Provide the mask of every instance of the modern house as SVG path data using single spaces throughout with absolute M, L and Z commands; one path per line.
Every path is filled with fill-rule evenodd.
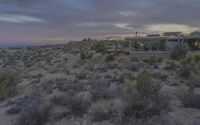
M 143 52 L 152 53 L 164 53 L 173 51 L 177 44 L 183 44 L 191 51 L 200 51 L 200 35 L 193 35 L 183 36 L 181 32 L 167 32 L 162 35 L 162 36 L 158 34 L 151 34 L 144 37 L 130 37 L 125 39 L 125 41 L 119 41 L 115 44 L 114 50 L 119 51 L 123 51 L 131 53 L 145 53 Z

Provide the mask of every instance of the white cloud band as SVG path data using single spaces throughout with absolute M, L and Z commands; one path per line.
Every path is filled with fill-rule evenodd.
M 13 23 L 21 23 L 36 22 L 44 22 L 44 20 L 34 17 L 21 15 L 9 14 L 0 14 L 0 21 L 4 22 Z
M 193 27 L 188 25 L 176 24 L 157 24 L 155 25 L 151 25 L 147 26 L 146 31 L 149 32 L 165 32 L 172 31 L 177 32 L 177 31 L 188 33 L 198 30 L 200 30 L 200 28 L 198 27 Z

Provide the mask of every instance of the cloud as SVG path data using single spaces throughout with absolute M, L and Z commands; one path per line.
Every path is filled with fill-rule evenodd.
M 198 27 L 193 27 L 188 25 L 174 24 L 154 24 L 156 25 L 151 25 L 147 26 L 145 30 L 148 32 L 167 32 L 171 31 L 180 32 L 189 33 L 193 31 L 200 30 L 200 28 Z
M 83 23 L 79 23 L 78 26 L 83 27 L 96 27 L 103 24 L 104 23 L 100 23 L 90 22 L 85 22 Z
M 42 23 L 40 22 L 44 22 L 44 20 L 34 17 L 21 15 L 9 14 L 0 14 L 0 21 L 4 22 L 13 23 L 22 23 L 37 22 L 38 24 L 38 22 Z
M 137 14 L 136 12 L 130 11 L 123 11 L 119 12 L 119 15 L 126 17 L 133 16 Z
M 134 29 L 131 27 L 130 28 L 130 24 L 126 23 L 116 23 L 113 25 L 119 28 L 130 30 Z

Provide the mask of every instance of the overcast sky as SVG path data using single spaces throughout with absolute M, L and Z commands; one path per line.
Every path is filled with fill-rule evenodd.
M 137 31 L 147 33 L 170 31 L 181 31 L 186 33 L 200 29 L 200 0 L 0 0 L 0 45 L 11 45 L 9 46 L 27 44 L 49 44 L 71 40 L 81 39 L 85 37 L 98 37 L 119 34 L 131 34 Z

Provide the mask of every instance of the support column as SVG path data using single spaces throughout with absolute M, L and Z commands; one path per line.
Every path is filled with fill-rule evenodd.
M 131 45 L 131 51 L 135 51 L 135 40 L 131 41 L 133 42 Z
M 184 38 L 182 38 L 182 46 L 184 43 Z
M 166 41 L 166 49 L 168 52 L 169 49 L 168 44 L 168 42 L 169 44 L 168 39 L 164 40 Z
M 149 42 L 149 48 L 151 52 L 152 50 L 152 45 L 151 40 L 147 41 Z
M 129 40 L 129 52 L 133 51 L 132 50 L 132 42 L 133 41 Z
M 151 50 L 152 51 L 153 51 L 152 42 L 153 44 L 152 40 L 150 40 Z
M 178 36 L 178 44 L 180 44 L 180 36 Z
M 119 41 L 118 39 L 117 45 L 118 51 L 119 49 Z
M 162 50 L 161 49 L 161 41 L 162 40 L 158 39 L 159 45 L 159 50 L 158 51 Z

